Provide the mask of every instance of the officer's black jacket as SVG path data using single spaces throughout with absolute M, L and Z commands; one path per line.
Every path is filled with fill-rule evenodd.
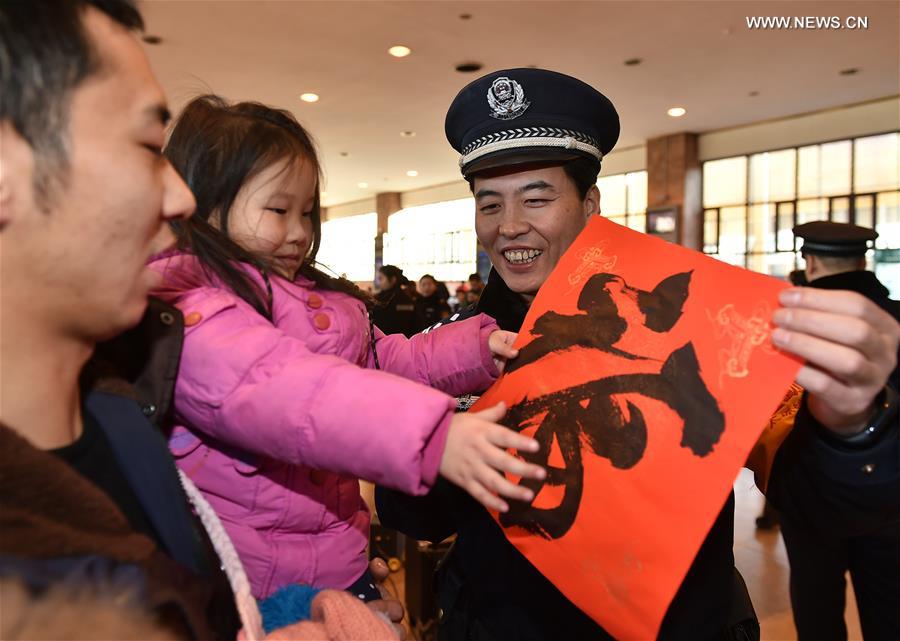
M 380 487 L 376 491 L 377 511 L 382 524 L 420 540 L 440 541 L 456 533 L 457 541 L 438 582 L 439 604 L 443 611 L 439 640 L 444 641 L 490 639 L 500 641 L 592 641 L 612 638 L 571 603 L 509 543 L 492 517 L 463 491 L 440 478 L 428 496 L 412 497 Z M 875 446 L 859 453 L 836 449 L 819 438 L 815 422 L 804 409 L 799 414 L 795 428 L 777 454 L 767 495 L 781 510 L 788 510 L 819 527 L 861 530 L 880 527 L 887 521 L 900 522 L 900 426 L 896 425 Z M 734 619 L 733 609 L 740 590 L 735 589 L 733 546 L 734 497 L 731 493 L 708 534 L 663 621 L 659 639 L 694 641 L 722 639 L 724 630 Z M 518 332 L 527 312 L 528 305 L 493 272 L 479 302 L 468 314 L 485 313 L 494 317 L 502 329 Z M 875 470 L 867 474 L 861 470 L 869 462 Z

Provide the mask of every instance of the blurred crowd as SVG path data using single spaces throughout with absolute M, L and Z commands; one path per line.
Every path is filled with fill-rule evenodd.
M 433 326 L 464 310 L 475 307 L 484 288 L 484 281 L 478 272 L 472 273 L 465 282 L 457 283 L 452 297 L 447 283 L 437 280 L 432 274 L 424 274 L 417 282 L 407 278 L 400 267 L 393 265 L 384 265 L 378 271 L 375 282 L 377 292 L 374 297 L 376 302 L 371 314 L 375 325 L 387 334 L 402 334 L 408 337 Z

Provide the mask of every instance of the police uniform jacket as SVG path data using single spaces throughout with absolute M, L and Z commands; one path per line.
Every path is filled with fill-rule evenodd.
M 439 640 L 551 641 L 566 640 L 592 641 L 612 638 L 568 600 L 509 543 L 490 514 L 460 489 L 441 480 L 427 496 L 414 498 L 379 487 L 375 496 L 381 523 L 420 540 L 439 541 L 457 533 L 455 545 L 438 573 L 438 598 L 441 609 Z M 883 525 L 885 521 L 900 522 L 900 428 L 895 423 L 877 444 L 860 451 L 843 450 L 820 437 L 821 429 L 802 406 L 793 429 L 776 454 L 767 496 L 778 508 L 795 514 L 815 527 L 863 530 Z M 696 641 L 732 639 L 735 623 L 754 615 L 746 602 L 746 589 L 734 569 L 733 544 L 734 498 L 733 492 L 724 504 L 664 618 L 659 639 Z M 495 317 L 503 330 L 518 331 L 528 310 L 527 304 L 493 272 L 478 304 L 467 313 L 486 313 Z M 450 319 L 465 318 L 466 311 Z

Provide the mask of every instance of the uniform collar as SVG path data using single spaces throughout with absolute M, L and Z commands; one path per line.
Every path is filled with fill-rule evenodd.
M 862 270 L 844 272 L 818 278 L 810 282 L 809 287 L 833 290 L 849 290 L 857 292 L 873 300 L 888 298 L 890 292 L 877 278 L 873 272 Z
M 501 329 L 508 331 L 518 332 L 521 328 L 530 306 L 521 295 L 511 290 L 496 271 L 492 268 L 486 285 L 475 308 L 478 312 L 487 314 L 496 320 Z

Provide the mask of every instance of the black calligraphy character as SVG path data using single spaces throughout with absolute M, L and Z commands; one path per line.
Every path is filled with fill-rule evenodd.
M 527 399 L 511 407 L 503 423 L 518 432 L 538 422 L 534 437 L 541 445 L 539 452 L 524 457 L 531 462 L 547 467 L 548 475 L 544 481 L 524 479 L 519 483 L 538 495 L 545 485 L 563 486 L 563 501 L 555 508 L 536 508 L 524 503 L 512 503 L 508 512 L 499 516 L 503 526 L 517 525 L 548 539 L 560 538 L 569 530 L 576 519 L 583 491 L 583 441 L 597 455 L 607 459 L 618 469 L 630 469 L 642 459 L 647 445 L 647 423 L 639 407 L 626 399 L 624 411 L 614 397 L 625 394 L 641 396 L 665 403 L 683 421 L 681 444 L 699 456 L 709 455 L 724 430 L 724 415 L 700 375 L 700 368 L 693 345 L 688 343 L 669 355 L 659 372 L 613 375 L 533 399 Z M 579 307 L 589 314 L 569 317 L 555 314 L 554 322 L 568 318 L 571 326 L 587 327 L 586 320 L 605 305 L 606 313 L 599 318 L 611 319 L 607 326 L 615 326 L 615 317 L 625 322 L 617 313 L 606 285 L 616 279 L 624 291 L 633 291 L 646 326 L 656 332 L 669 331 L 681 316 L 691 276 L 689 272 L 668 277 L 649 293 L 628 287 L 620 277 L 602 278 L 592 277 L 585 286 L 595 283 L 592 291 L 579 297 Z M 612 346 L 626 329 L 622 329 L 615 339 L 604 341 L 596 337 L 586 340 L 571 334 L 563 340 L 554 339 L 558 349 L 546 350 L 552 339 L 546 333 L 521 351 L 522 355 L 534 342 L 547 338 L 543 346 L 531 352 L 532 361 L 547 353 L 578 345 L 618 353 Z M 563 462 L 563 467 L 547 466 L 554 439 L 559 447 Z M 583 305 L 581 301 L 598 302 Z
M 620 292 L 636 301 L 638 307 L 644 316 L 642 324 L 655 332 L 665 332 L 671 329 L 682 315 L 682 308 L 687 298 L 691 271 L 670 276 L 662 281 L 650 292 L 628 286 L 620 276 L 606 273 L 596 274 L 586 281 L 578 300 L 578 308 L 583 314 L 563 315 L 550 311 L 538 318 L 531 333 L 538 337 L 519 351 L 519 357 L 507 364 L 506 371 L 511 372 L 554 352 L 562 352 L 575 346 L 596 349 L 632 360 L 647 359 L 614 347 L 628 329 L 628 320 L 621 315 L 613 297 L 614 292 Z

